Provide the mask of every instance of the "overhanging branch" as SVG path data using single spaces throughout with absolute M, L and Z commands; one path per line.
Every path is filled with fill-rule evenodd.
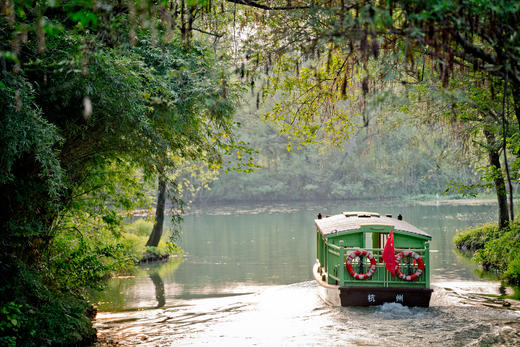
M 217 38 L 220 38 L 224 35 L 219 33 L 214 33 L 210 32 L 197 28 L 193 27 L 192 30 L 194 30 L 200 32 L 204 34 L 213 36 Z
M 495 65 L 497 64 L 497 58 L 491 54 L 469 42 L 466 38 L 464 38 L 462 34 L 457 31 L 454 36 L 457 42 L 469 53 L 476 57 L 481 59 L 485 62 Z
M 234 3 L 257 8 L 269 11 L 290 10 L 307 9 L 312 7 L 308 5 L 304 6 L 270 6 L 263 4 L 261 4 L 253 0 L 225 0 L 232 3 Z

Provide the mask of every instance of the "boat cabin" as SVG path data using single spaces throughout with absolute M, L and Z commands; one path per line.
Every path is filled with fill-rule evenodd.
M 377 213 L 369 212 L 345 212 L 338 215 L 329 216 L 315 220 L 316 229 L 316 253 L 315 278 L 321 284 L 331 288 L 337 287 L 341 289 L 341 305 L 346 306 L 350 302 L 356 305 L 364 305 L 379 304 L 383 302 L 399 302 L 412 306 L 428 306 L 431 293 L 430 284 L 429 248 L 431 236 L 399 218 L 393 218 L 389 215 L 383 216 Z M 386 268 L 383 258 L 383 252 L 392 230 L 395 252 L 396 272 L 395 276 Z M 414 300 L 413 295 L 403 295 L 409 293 L 415 292 L 415 296 L 427 295 L 427 302 Z M 368 288 L 374 291 L 374 296 L 378 293 L 379 299 L 370 300 L 370 295 L 365 299 Z M 363 295 L 362 299 L 352 296 L 353 292 Z

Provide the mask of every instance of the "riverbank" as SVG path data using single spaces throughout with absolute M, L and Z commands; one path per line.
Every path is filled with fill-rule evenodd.
M 90 345 L 96 338 L 96 331 L 91 324 L 97 313 L 96 302 L 87 299 L 89 290 L 103 289 L 107 279 L 115 275 L 132 273 L 137 269 L 138 264 L 155 260 L 164 260 L 171 255 L 183 253 L 176 245 L 165 240 L 161 241 L 157 247 L 147 247 L 146 242 L 152 230 L 152 222 L 141 219 L 127 225 L 123 225 L 117 234 L 109 230 L 103 230 L 96 233 L 79 232 L 79 229 L 72 228 L 56 236 L 39 262 L 29 265 L 13 257 L 0 257 L 0 317 L 0 346 L 77 346 Z
M 90 299 L 98 304 L 99 313 L 94 323 L 100 340 L 95 346 L 130 345 L 164 345 L 187 346 L 210 344 L 229 345 L 284 345 L 288 346 L 315 345 L 328 341 L 334 345 L 379 345 L 391 343 L 399 347 L 421 339 L 423 344 L 470 345 L 493 341 L 506 341 L 510 344 L 519 342 L 518 302 L 502 297 L 500 282 L 483 278 L 475 271 L 479 266 L 454 252 L 452 240 L 458 230 L 463 230 L 493 221 L 496 216 L 496 204 L 485 201 L 452 204 L 395 200 L 356 200 L 351 201 L 318 201 L 195 206 L 184 218 L 182 236 L 178 244 L 185 252 L 183 258 L 139 266 L 133 276 L 118 276 L 108 280 L 106 289 Z M 311 270 L 316 258 L 314 223 L 317 213 L 336 214 L 346 210 L 365 210 L 396 215 L 401 213 L 405 220 L 432 235 L 430 258 L 434 291 L 430 308 L 410 308 L 395 304 L 370 308 L 336 308 L 328 306 L 320 300 Z
M 456 248 L 463 251 L 471 252 L 473 260 L 482 266 L 484 270 L 494 272 L 511 284 L 516 285 L 520 285 L 520 223 L 516 222 L 512 222 L 506 229 L 500 230 L 496 224 L 487 224 L 477 228 L 472 228 L 455 236 L 454 241 Z

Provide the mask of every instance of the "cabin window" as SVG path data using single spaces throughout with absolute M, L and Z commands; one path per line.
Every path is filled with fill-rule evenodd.
M 378 243 L 377 248 L 384 248 L 389 237 L 389 233 L 379 233 L 378 236 Z
M 383 250 L 389 237 L 389 233 L 377 233 L 377 237 L 374 240 L 374 248 L 377 248 Z M 379 257 L 379 262 L 382 263 L 383 263 L 382 254 L 382 250 L 381 252 L 381 257 Z
M 373 245 L 372 240 L 372 233 L 368 232 L 366 232 L 365 235 L 365 248 L 368 248 L 372 246 Z

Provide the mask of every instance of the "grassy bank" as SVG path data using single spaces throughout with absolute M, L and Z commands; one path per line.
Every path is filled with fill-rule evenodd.
M 166 240 L 165 235 L 163 235 L 163 240 L 160 241 L 158 247 L 150 247 L 145 245 L 152 231 L 153 225 L 151 222 L 143 219 L 138 219 L 138 220 L 127 226 L 124 233 L 123 237 L 130 242 L 130 246 L 134 255 L 135 263 L 139 263 L 164 259 L 168 258 L 170 255 L 181 254 L 182 250 L 175 244 Z
M 486 225 L 457 234 L 454 240 L 456 247 L 461 250 L 471 251 L 473 254 L 473 260 L 482 265 L 483 269 L 489 271 L 494 271 L 511 284 L 520 285 L 520 223 L 513 221 L 507 229 L 499 230 L 497 225 Z

